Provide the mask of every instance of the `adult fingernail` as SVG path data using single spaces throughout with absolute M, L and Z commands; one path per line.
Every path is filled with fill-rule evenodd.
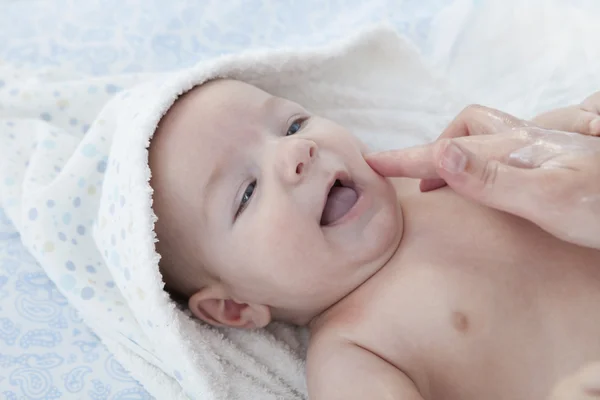
M 467 158 L 465 154 L 456 144 L 450 143 L 444 151 L 443 156 L 441 162 L 441 167 L 448 172 L 456 174 L 464 171 L 466 167 L 467 162 Z

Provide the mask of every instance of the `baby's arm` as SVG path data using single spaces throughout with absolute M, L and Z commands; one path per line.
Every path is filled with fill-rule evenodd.
M 379 357 L 355 344 L 338 340 L 319 341 L 320 343 L 309 350 L 307 365 L 309 400 L 362 400 L 367 399 L 390 400 L 394 399 L 411 400 L 423 400 L 413 382 L 402 372 Z

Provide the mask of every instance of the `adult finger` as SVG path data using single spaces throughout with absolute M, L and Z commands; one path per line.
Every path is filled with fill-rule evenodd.
M 404 177 L 430 180 L 443 178 L 439 175 L 439 169 L 436 163 L 440 149 L 445 148 L 449 141 L 460 143 L 466 149 L 483 159 L 508 161 L 508 156 L 516 150 L 524 146 L 528 139 L 528 131 L 514 131 L 506 135 L 480 136 L 472 136 L 449 139 L 445 139 L 424 145 L 408 148 L 374 153 L 366 155 L 365 160 L 378 173 L 387 177 Z
M 534 118 L 533 122 L 542 128 L 568 132 L 574 132 L 587 135 L 596 136 L 600 136 L 600 116 L 594 112 L 591 111 L 583 105 L 579 106 L 571 106 L 551 111 L 540 115 Z
M 427 144 L 403 149 L 380 152 L 366 155 L 365 159 L 370 166 L 378 173 L 383 176 L 390 177 L 404 177 L 421 179 L 426 178 L 434 178 L 438 177 L 437 169 L 434 163 L 434 148 L 433 144 Z
M 479 105 L 470 105 L 461 111 L 436 140 L 476 135 L 491 134 L 509 130 L 513 128 L 528 126 L 526 122 L 499 110 Z M 446 182 L 442 179 L 438 178 L 432 179 L 423 179 L 420 184 L 420 191 L 425 192 L 430 191 L 445 186 Z
M 493 208 L 511 213 L 536 222 L 540 218 L 537 214 L 541 204 L 540 193 L 544 193 L 539 187 L 548 181 L 548 178 L 541 175 L 548 174 L 551 170 L 537 169 L 525 169 L 508 165 L 496 159 L 487 159 L 479 156 L 469 150 L 460 142 L 453 140 L 444 143 L 437 156 L 438 174 L 453 190 L 465 197 Z
M 457 137 L 478 135 L 493 134 L 500 132 L 505 132 L 514 128 L 525 127 L 530 124 L 514 116 L 496 109 L 491 108 L 480 105 L 470 105 L 461 111 L 449 125 L 445 129 L 437 140 Z
M 589 125 L 590 130 L 589 134 L 595 136 L 600 136 L 600 91 L 599 91 L 587 97 L 582 103 L 581 108 L 586 111 L 590 112 L 597 117 L 591 121 Z

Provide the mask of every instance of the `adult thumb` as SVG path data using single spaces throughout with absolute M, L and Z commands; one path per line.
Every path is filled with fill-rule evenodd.
M 526 169 L 508 165 L 494 158 L 482 158 L 454 140 L 449 140 L 444 142 L 436 156 L 436 162 L 439 176 L 456 192 L 462 196 L 484 205 L 529 219 L 534 218 L 539 204 L 536 194 L 540 192 L 537 188 L 540 184 L 539 173 L 537 169 Z

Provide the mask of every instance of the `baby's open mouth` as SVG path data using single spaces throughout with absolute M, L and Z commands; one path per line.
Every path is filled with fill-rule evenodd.
M 344 184 L 338 179 L 336 179 L 333 185 L 328 192 L 320 222 L 322 226 L 327 226 L 332 224 L 339 220 L 349 212 L 357 201 L 358 199 L 358 192 L 349 184 Z

